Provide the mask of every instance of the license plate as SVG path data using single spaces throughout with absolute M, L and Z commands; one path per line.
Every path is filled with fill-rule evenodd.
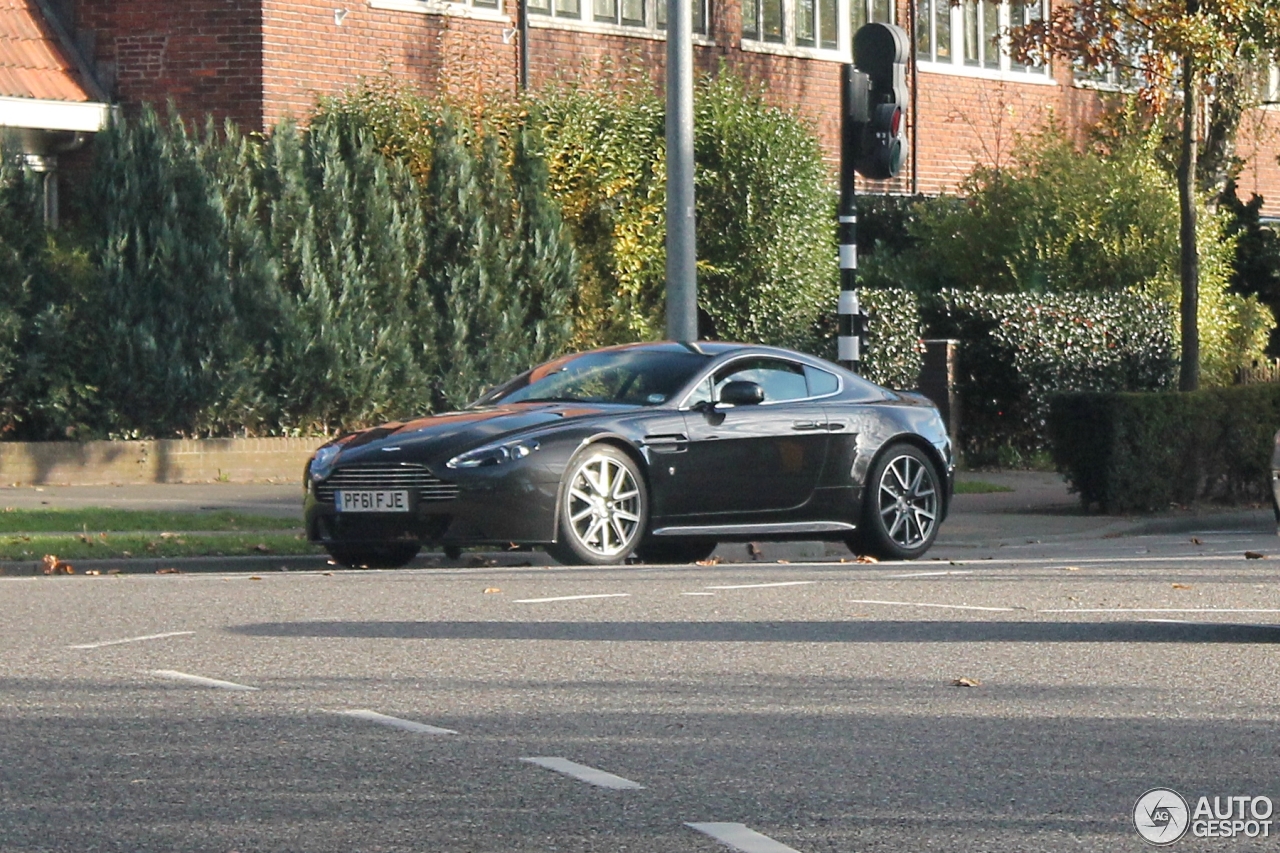
M 405 490 L 340 490 L 335 493 L 335 504 L 338 512 L 409 512 L 409 492 Z

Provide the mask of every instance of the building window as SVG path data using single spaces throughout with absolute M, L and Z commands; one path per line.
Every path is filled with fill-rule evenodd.
M 666 29 L 667 13 L 667 0 L 585 0 L 526 0 L 528 11 L 534 15 L 548 16 L 562 20 L 615 26 L 638 30 L 660 31 Z M 694 33 L 703 35 L 707 34 L 708 0 L 691 0 Z M 470 0 L 474 3 L 496 3 L 500 0 Z
M 1027 73 L 1046 77 L 1050 70 L 1043 64 L 1022 64 L 1013 60 L 1009 53 L 1004 35 L 1011 28 L 1021 26 L 1044 17 L 1046 0 L 962 0 L 957 5 L 948 0 L 914 0 L 917 4 L 917 57 L 918 61 L 988 70 Z
M 742 36 L 744 40 L 792 47 L 837 50 L 841 42 L 841 0 L 743 0 Z M 853 5 L 889 7 L 891 0 L 851 0 Z M 865 18 L 867 11 L 865 7 L 861 13 Z
M 863 25 L 874 22 L 881 23 L 895 23 L 894 4 L 891 0 L 849 0 L 851 34 L 856 32 Z

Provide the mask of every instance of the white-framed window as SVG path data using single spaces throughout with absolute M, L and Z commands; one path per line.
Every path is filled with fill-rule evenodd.
M 509 16 L 505 12 L 503 6 L 504 0 L 368 0 L 370 8 L 434 15 L 456 16 L 511 23 Z
M 917 13 L 916 32 L 916 55 L 919 62 L 932 64 L 931 70 L 968 69 L 991 73 L 1023 73 L 1043 78 L 1049 78 L 1050 69 L 1044 64 L 1022 64 L 1013 59 L 1008 49 L 1007 34 L 1009 30 L 1043 18 L 1047 12 L 1047 0 L 962 0 L 957 5 L 948 0 L 915 0 Z
M 1261 77 L 1261 99 L 1264 105 L 1271 106 L 1280 105 L 1280 67 L 1272 63 Z
M 847 50 L 850 34 L 867 21 L 893 22 L 893 0 L 742 0 L 742 38 L 747 48 L 770 50 L 772 45 L 784 50 L 797 49 L 802 53 L 808 50 L 825 51 Z
M 572 24 L 598 25 L 607 29 L 619 28 L 619 31 L 632 31 L 639 35 L 647 31 L 652 35 L 665 30 L 667 21 L 667 0 L 527 0 L 527 8 L 531 15 Z M 691 12 L 693 20 L 693 32 L 704 37 L 708 34 L 707 22 L 709 0 L 691 0 Z M 500 0 L 485 0 L 485 2 L 500 2 Z M 531 17 L 531 23 L 539 19 Z

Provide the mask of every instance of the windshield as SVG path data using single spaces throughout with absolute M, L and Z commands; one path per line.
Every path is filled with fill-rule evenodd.
M 503 403 L 551 401 L 624 404 L 646 406 L 662 405 L 685 387 L 708 362 L 709 357 L 692 352 L 671 350 L 620 349 L 595 351 L 567 357 L 539 366 L 481 397 L 475 405 Z

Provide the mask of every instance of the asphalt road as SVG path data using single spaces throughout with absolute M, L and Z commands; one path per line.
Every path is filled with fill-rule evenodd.
M 532 565 L 428 568 L 395 572 L 296 572 L 0 578 L 0 851 L 491 851 L 784 852 L 1146 850 L 1130 820 L 1134 803 L 1147 789 L 1167 785 L 1187 797 L 1280 796 L 1280 749 L 1276 743 L 1280 601 L 1274 533 L 1230 530 L 1148 536 L 939 547 L 936 559 L 909 564 L 758 563 L 595 570 Z M 1264 850 L 1278 840 L 1187 838 L 1177 850 Z

